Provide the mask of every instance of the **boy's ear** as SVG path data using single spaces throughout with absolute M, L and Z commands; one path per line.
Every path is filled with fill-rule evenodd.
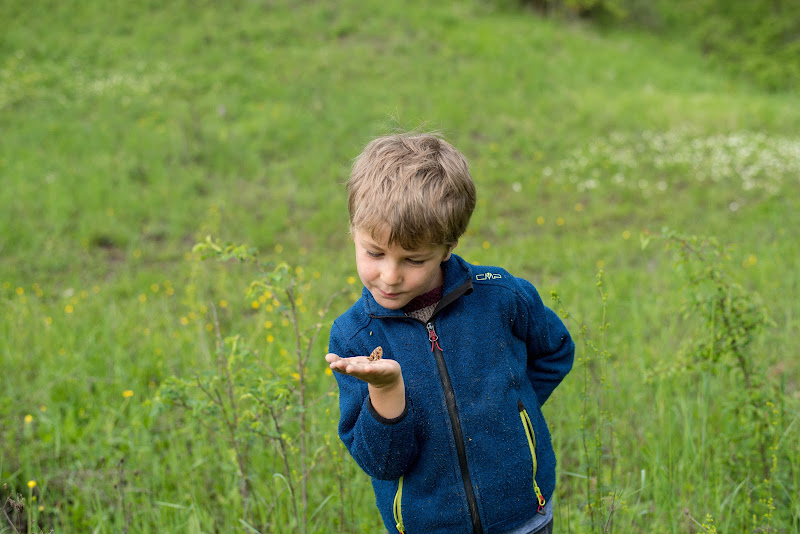
M 449 247 L 447 252 L 445 256 L 442 261 L 443 262 L 449 260 L 451 256 L 452 252 L 456 247 L 458 245 L 458 241 L 456 241 L 456 243 Z

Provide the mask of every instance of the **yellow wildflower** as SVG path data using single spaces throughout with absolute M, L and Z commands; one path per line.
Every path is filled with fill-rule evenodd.
M 34 418 L 31 414 L 26 414 L 24 418 L 24 422 L 27 424 L 33 423 L 32 422 Z
M 125 390 L 122 392 L 122 396 L 125 398 L 131 398 L 134 394 L 133 390 Z
M 27 486 L 31 489 L 33 489 L 35 486 L 36 488 L 37 483 L 35 480 L 30 480 L 27 482 Z
M 545 218 L 542 216 L 538 216 L 540 217 L 537 217 L 536 221 L 538 225 L 544 225 L 545 223 Z
M 74 309 L 73 305 L 69 304 L 65 306 L 64 310 L 66 314 L 70 314 L 73 313 Z

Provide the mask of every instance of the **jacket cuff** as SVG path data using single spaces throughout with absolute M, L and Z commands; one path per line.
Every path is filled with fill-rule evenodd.
M 396 417 L 390 419 L 382 416 L 376 411 L 368 395 L 367 402 L 369 411 L 375 420 L 383 424 L 390 425 L 394 425 L 400 423 L 407 415 L 409 411 L 410 400 L 406 395 L 405 401 L 405 405 L 404 409 L 402 413 Z

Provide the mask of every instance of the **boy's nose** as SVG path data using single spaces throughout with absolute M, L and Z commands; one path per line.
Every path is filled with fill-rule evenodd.
M 385 284 L 391 286 L 398 284 L 402 281 L 402 275 L 400 269 L 395 266 L 386 266 L 381 272 L 381 281 Z

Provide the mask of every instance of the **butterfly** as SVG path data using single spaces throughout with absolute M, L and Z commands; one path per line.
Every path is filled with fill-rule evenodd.
M 371 353 L 368 357 L 369 362 L 370 361 L 377 361 L 381 359 L 383 355 L 383 351 L 381 346 L 377 346 Z

